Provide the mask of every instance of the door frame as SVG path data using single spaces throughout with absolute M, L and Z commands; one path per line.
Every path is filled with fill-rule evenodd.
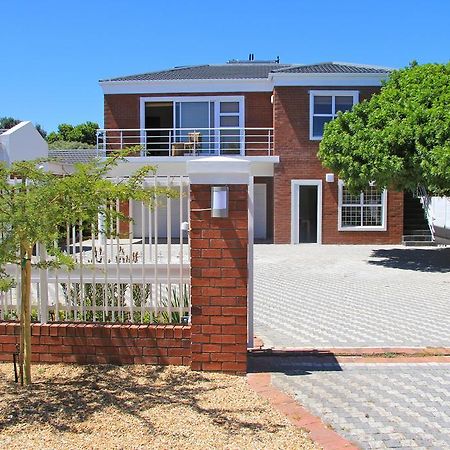
M 291 180 L 291 244 L 299 244 L 299 210 L 300 190 L 300 186 L 317 186 L 317 243 L 322 244 L 322 180 L 318 179 L 304 179 L 300 180 Z

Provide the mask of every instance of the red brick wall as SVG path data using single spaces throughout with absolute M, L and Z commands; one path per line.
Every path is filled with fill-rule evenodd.
M 273 127 L 273 110 L 271 102 L 271 93 L 267 92 L 243 93 L 238 92 L 234 93 L 201 93 L 179 94 L 106 94 L 104 97 L 104 128 L 140 128 L 140 97 L 154 97 L 201 96 L 234 96 L 241 95 L 245 97 L 245 127 Z
M 93 364 L 130 364 L 189 365 L 191 361 L 190 339 L 191 335 L 190 326 L 174 325 L 87 324 L 74 323 L 54 323 L 50 324 L 32 324 L 32 361 L 39 362 Z M 0 361 L 12 362 L 12 355 L 19 341 L 19 324 L 15 322 L 0 322 Z
M 211 185 L 191 185 L 191 229 L 190 233 L 191 241 L 192 336 L 192 359 L 191 368 L 195 370 L 207 370 L 246 373 L 247 349 L 247 250 L 248 238 L 247 185 L 233 185 L 229 187 L 229 218 L 211 218 L 211 211 L 197 211 L 211 207 Z
M 309 87 L 277 87 L 274 91 L 274 136 L 275 154 L 280 156 L 280 163 L 275 167 L 274 186 L 274 213 L 275 217 L 274 238 L 274 243 L 289 243 L 291 239 L 291 180 L 310 179 L 321 179 L 323 184 L 322 242 L 326 244 L 392 244 L 401 242 L 403 223 L 403 193 L 389 192 L 388 197 L 387 232 L 360 232 L 338 231 L 338 183 L 325 183 L 325 174 L 331 171 L 323 168 L 316 155 L 319 147 L 319 141 L 309 141 L 309 91 L 322 89 L 329 90 L 358 90 L 360 94 L 360 101 L 371 96 L 378 89 L 373 87 Z

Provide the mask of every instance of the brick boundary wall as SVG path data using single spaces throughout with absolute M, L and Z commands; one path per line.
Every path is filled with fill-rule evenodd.
M 227 372 L 245 375 L 247 368 L 247 305 L 248 271 L 248 186 L 244 184 L 229 186 L 229 218 L 211 218 L 211 185 L 191 185 L 191 228 L 190 232 L 191 250 L 191 325 L 149 325 L 127 324 L 71 323 L 32 324 L 32 362 L 43 362 L 93 364 L 125 364 L 188 365 L 194 370 Z M 0 322 L 0 361 L 11 361 L 19 339 L 19 324 L 15 322 Z
M 32 362 L 59 363 L 97 364 L 124 364 L 189 365 L 191 361 L 191 331 L 190 326 L 176 325 L 154 325 L 71 323 L 53 323 L 49 324 L 32 324 Z M 19 322 L 0 322 L 0 362 L 12 362 L 12 355 L 19 341 Z
M 217 371 L 237 373 L 246 373 L 247 367 L 247 289 L 248 275 L 247 262 L 248 240 L 248 185 L 229 185 L 229 216 L 225 218 L 211 218 L 211 185 L 191 184 L 190 200 L 191 222 L 191 281 L 192 303 L 192 359 L 191 368 L 195 370 Z

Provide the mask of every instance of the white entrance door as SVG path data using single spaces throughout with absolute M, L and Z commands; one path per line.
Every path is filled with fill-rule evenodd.
M 292 203 L 291 210 L 291 242 L 295 244 L 302 243 L 321 243 L 322 225 L 322 180 L 292 180 L 291 189 L 291 199 Z
M 263 240 L 267 239 L 267 199 L 266 184 L 254 184 L 254 235 L 255 239 Z

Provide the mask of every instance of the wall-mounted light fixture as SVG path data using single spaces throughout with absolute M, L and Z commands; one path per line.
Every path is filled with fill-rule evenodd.
M 329 183 L 333 183 L 334 181 L 334 173 L 327 173 L 325 177 L 326 182 Z
M 229 190 L 228 186 L 211 186 L 211 217 L 222 218 L 228 217 L 228 212 Z

